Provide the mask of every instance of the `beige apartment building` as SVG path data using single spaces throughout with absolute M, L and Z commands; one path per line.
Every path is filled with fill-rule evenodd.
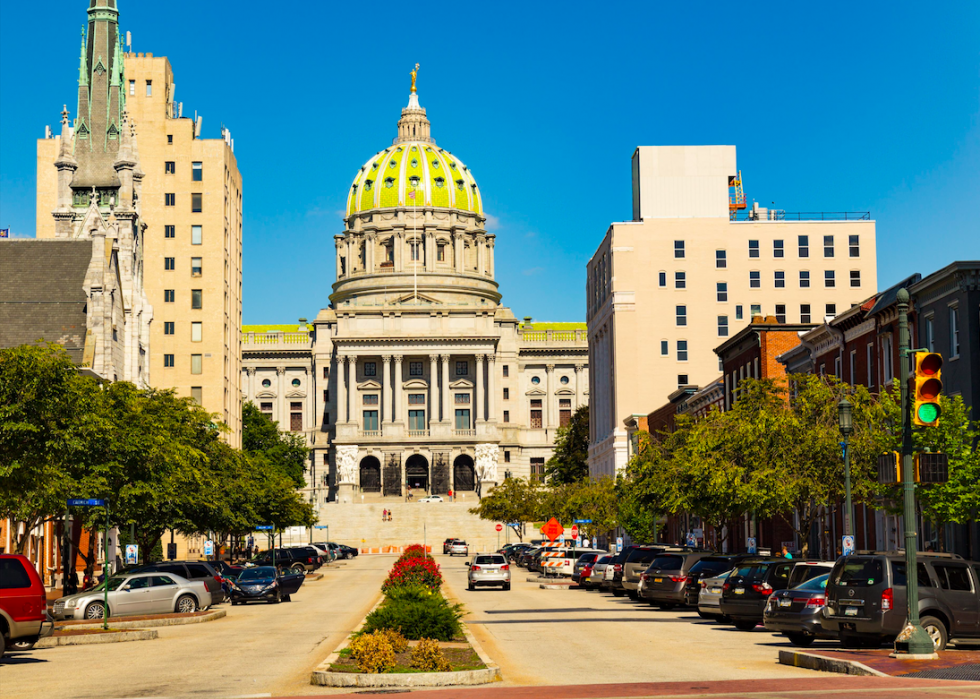
M 174 75 L 168 59 L 147 53 L 124 53 L 122 71 L 117 77 L 123 96 L 123 108 L 137 135 L 138 161 L 143 174 L 140 204 L 145 228 L 143 242 L 144 291 L 155 315 L 149 331 L 152 350 L 148 357 L 151 386 L 176 389 L 179 394 L 192 397 L 230 426 L 229 443 L 236 447 L 241 445 L 241 396 L 242 182 L 229 133 L 225 130 L 221 139 L 201 139 L 201 118 L 184 118 L 182 106 L 175 101 Z M 59 138 L 38 141 L 37 238 L 55 236 L 55 219 L 45 213 L 55 209 L 59 171 L 55 168 Z
M 713 349 L 748 325 L 754 316 L 774 316 L 782 323 L 818 323 L 865 299 L 877 289 L 875 224 L 868 213 L 792 213 L 753 206 L 745 211 L 734 146 L 638 147 L 633 156 L 633 221 L 612 223 L 587 266 L 587 316 L 589 343 L 591 431 L 589 461 L 592 475 L 613 475 L 624 467 L 630 454 L 627 424 L 634 415 L 646 415 L 681 386 L 708 386 L 723 373 Z

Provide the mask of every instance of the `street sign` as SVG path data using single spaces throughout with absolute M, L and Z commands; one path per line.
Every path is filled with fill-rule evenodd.
M 503 526 L 502 525 L 498 523 L 495 527 L 495 529 L 498 533 L 499 532 L 503 530 Z
M 126 565 L 136 565 L 138 561 L 138 545 L 130 544 L 125 546 L 125 557 Z
M 67 499 L 67 507 L 104 507 L 106 504 L 106 499 Z
M 560 546 L 564 546 L 565 544 L 565 538 L 563 534 L 558 537 L 558 542 Z
M 593 520 L 589 519 L 575 519 L 574 522 L 576 524 L 591 524 Z
M 214 553 L 214 542 L 211 540 L 205 540 L 203 547 L 203 551 L 204 555 L 208 556 L 212 556 Z
M 851 535 L 846 535 L 842 537 L 842 547 L 843 555 L 846 556 L 853 554 L 855 549 L 855 537 Z
M 556 518 L 551 518 L 541 529 L 542 534 L 552 541 L 564 533 L 564 529 L 560 523 Z
M 314 528 L 317 529 L 329 529 L 329 525 L 314 525 Z
M 686 542 L 687 546 L 693 547 L 697 547 L 697 538 L 693 533 L 689 533 L 686 538 Z
M 747 552 L 750 554 L 757 554 L 757 543 L 755 537 L 749 537 L 747 540 Z
M 578 532 L 579 530 L 577 525 L 573 525 L 571 528 L 571 534 L 572 538 L 578 538 Z
M 167 560 L 176 560 L 177 556 L 177 543 L 167 543 Z
M 616 548 L 617 552 L 622 552 L 624 543 L 622 537 L 617 537 L 616 542 Z
M 257 530 L 272 530 L 274 526 L 270 525 L 258 525 L 254 528 Z

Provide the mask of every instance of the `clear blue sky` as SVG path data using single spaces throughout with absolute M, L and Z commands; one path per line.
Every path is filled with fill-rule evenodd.
M 244 322 L 289 322 L 325 307 L 334 277 L 333 235 L 340 232 L 348 187 L 361 163 L 391 142 L 401 107 L 407 102 L 410 66 L 420 62 L 419 93 L 439 144 L 457 154 L 476 175 L 497 240 L 497 277 L 507 306 L 541 320 L 584 320 L 585 264 L 611 222 L 631 217 L 630 157 L 636 145 L 735 144 L 748 198 L 789 211 L 870 211 L 877 221 L 880 286 L 885 287 L 915 271 L 926 274 L 954 260 L 980 256 L 980 2 L 667 3 L 473 3 L 213 2 L 120 0 L 122 28 L 133 32 L 134 50 L 169 56 L 184 113 L 202 113 L 206 137 L 217 137 L 222 123 L 231 129 L 245 183 Z M 35 216 L 35 139 L 57 123 L 63 102 L 74 111 L 79 45 L 88 0 L 49 0 L 41 4 L 0 0 L 0 224 L 16 235 L 33 235 Z

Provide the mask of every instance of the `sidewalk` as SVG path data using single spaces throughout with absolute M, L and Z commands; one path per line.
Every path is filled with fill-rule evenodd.
M 784 654 L 818 659 L 828 659 L 827 668 L 798 662 L 784 663 L 810 667 L 820 670 L 847 672 L 851 674 L 878 674 L 886 676 L 927 679 L 959 680 L 980 682 L 980 650 L 948 649 L 939 653 L 939 659 L 930 661 L 914 660 L 905 660 L 889 657 L 893 650 L 888 648 L 876 650 L 801 649 L 781 652 L 779 657 L 782 663 Z M 831 666 L 842 664 L 846 667 L 835 670 Z M 977 692 L 980 696 L 980 687 Z

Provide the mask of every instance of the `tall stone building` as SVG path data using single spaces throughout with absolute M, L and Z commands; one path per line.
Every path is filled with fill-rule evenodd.
M 156 388 L 175 388 L 179 394 L 192 397 L 230 426 L 229 444 L 241 446 L 241 329 L 242 179 L 227 130 L 220 139 L 201 139 L 202 120 L 183 117 L 183 108 L 175 99 L 174 75 L 168 59 L 148 53 L 123 53 L 115 0 L 95 0 L 90 9 L 89 41 L 81 57 L 79 113 L 75 123 L 77 158 L 78 142 L 92 155 L 75 171 L 73 188 L 97 186 L 103 199 L 112 197 L 108 187 L 99 183 L 115 173 L 113 156 L 122 140 L 118 135 L 124 112 L 139 133 L 139 168 L 134 169 L 145 230 L 142 259 L 146 270 L 145 295 L 156 311 L 156 322 L 148 329 L 154 350 L 145 357 Z M 59 226 L 67 226 L 60 192 L 70 166 L 57 157 L 57 138 L 38 141 L 37 238 L 59 235 Z M 56 209 L 53 221 L 41 213 Z M 104 152 L 92 148 L 104 139 Z M 123 168 L 117 178 L 124 181 L 128 171 Z M 80 190 L 79 201 L 88 195 Z
M 472 492 L 501 481 L 507 474 L 541 477 L 557 431 L 589 397 L 585 324 L 520 322 L 504 305 L 494 275 L 495 234 L 486 231 L 482 197 L 472 172 L 456 155 L 437 146 L 413 85 L 408 104 L 402 111 L 393 144 L 375 154 L 360 168 L 349 191 L 344 231 L 334 237 L 337 279 L 329 303 L 309 325 L 244 327 L 244 377 L 246 396 L 284 428 L 307 432 L 313 452 L 310 498 L 319 503 L 402 496 L 406 487 L 438 494 Z

